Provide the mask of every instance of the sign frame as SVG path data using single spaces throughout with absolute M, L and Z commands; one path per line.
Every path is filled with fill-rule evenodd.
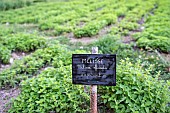
M 116 54 L 72 54 L 72 82 L 73 84 L 88 85 L 95 85 L 112 86 L 116 86 Z M 108 74 L 106 75 L 95 77 L 95 73 L 99 73 L 101 72 L 103 74 Z M 105 67 L 100 67 L 96 69 L 96 65 L 107 65 L 105 69 Z M 92 73 L 87 76 L 80 76 L 81 72 L 86 74 L 90 73 Z M 114 64 L 110 65 L 106 63 L 110 62 L 113 61 L 111 62 Z M 83 58 L 83 63 L 79 63 L 81 62 L 76 60 L 82 60 Z M 109 70 L 107 66 L 109 66 L 111 65 L 111 69 L 109 68 Z M 81 64 L 82 64 L 82 67 L 78 65 Z M 83 69 L 78 69 L 78 67 L 82 68 Z M 84 77 L 86 80 L 83 81 Z M 97 62 L 96 58 L 98 58 L 98 60 Z M 92 60 L 87 60 L 87 59 L 91 59 Z M 103 57 L 103 61 L 102 63 L 102 59 Z M 96 59 L 94 60 L 93 58 L 94 58 Z M 81 80 L 82 77 L 82 82 Z M 95 64 L 95 68 L 94 66 Z M 95 80 L 96 78 L 96 82 Z M 109 61 L 106 61 L 107 60 Z

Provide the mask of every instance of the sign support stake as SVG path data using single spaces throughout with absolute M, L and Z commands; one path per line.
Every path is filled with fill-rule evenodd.
M 90 90 L 90 113 L 97 113 L 97 85 L 91 85 Z M 92 47 L 92 52 L 90 53 L 94 54 L 98 54 L 98 47 Z

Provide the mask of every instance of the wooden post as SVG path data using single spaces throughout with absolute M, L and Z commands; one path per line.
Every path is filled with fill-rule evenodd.
M 97 85 L 91 85 L 90 92 L 90 112 L 93 113 L 97 113 Z M 98 47 L 92 47 L 92 54 L 98 54 Z

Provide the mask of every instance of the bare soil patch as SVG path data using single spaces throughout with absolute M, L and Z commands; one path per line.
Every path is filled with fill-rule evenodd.
M 10 88 L 12 89 L 4 90 L 0 90 L 0 113 L 7 113 L 8 110 L 11 106 L 11 100 L 16 98 L 20 93 L 20 89 L 18 88 Z
M 129 43 L 134 42 L 136 41 L 132 38 L 131 34 L 132 36 L 132 33 L 129 34 L 131 35 L 125 36 L 122 38 L 122 42 L 126 44 L 131 44 Z

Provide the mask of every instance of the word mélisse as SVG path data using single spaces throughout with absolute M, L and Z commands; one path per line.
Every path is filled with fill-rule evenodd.
M 86 58 L 88 59 L 84 58 L 86 59 L 81 59 L 81 63 L 85 63 L 94 64 L 96 63 L 103 64 L 103 59 L 101 58 Z
M 90 69 L 88 70 L 95 70 L 96 71 L 101 70 L 105 71 L 103 70 L 109 70 L 113 64 L 114 63 L 113 60 L 106 59 L 100 58 L 86 58 L 88 59 L 84 58 L 86 59 L 81 59 L 81 64 L 79 64 L 77 65 L 78 69 L 82 69 L 86 70 Z

